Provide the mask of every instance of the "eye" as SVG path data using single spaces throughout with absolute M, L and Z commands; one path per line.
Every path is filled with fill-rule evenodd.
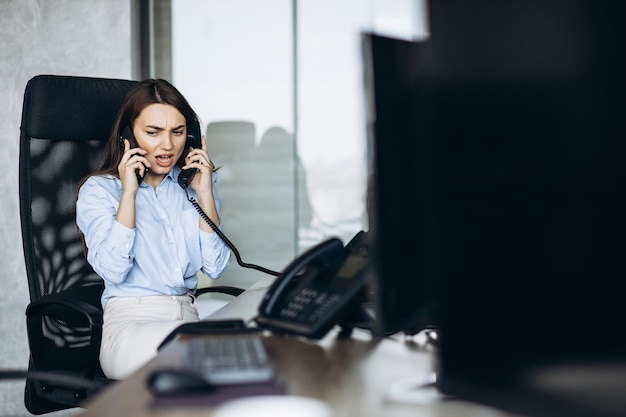
M 184 130 L 180 129 L 182 130 L 177 130 L 173 132 L 176 136 L 180 136 L 184 134 Z
M 150 136 L 154 136 L 158 134 L 158 132 L 153 130 L 148 130 L 150 131 L 146 131 L 146 134 Z

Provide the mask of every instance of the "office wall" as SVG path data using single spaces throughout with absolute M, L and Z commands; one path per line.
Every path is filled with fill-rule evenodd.
M 30 78 L 38 74 L 80 75 L 119 78 L 130 78 L 132 73 L 132 0 L 0 0 L 0 122 L 2 138 L 0 158 L 0 266 L 0 368 L 27 368 L 28 354 L 24 312 L 28 301 L 28 293 L 20 231 L 18 186 L 19 129 L 24 88 Z M 23 381 L 0 382 L 0 416 L 23 416 L 30 415 L 23 406 Z M 74 412 L 55 412 L 51 415 L 66 415 Z

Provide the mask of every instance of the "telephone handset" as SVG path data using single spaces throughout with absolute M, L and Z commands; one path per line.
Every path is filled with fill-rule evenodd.
M 186 147 L 189 151 L 189 147 L 194 148 L 201 148 L 201 132 L 199 123 L 197 120 L 187 125 L 187 136 Z M 184 189 L 186 189 L 197 171 L 193 169 L 186 170 L 182 170 L 178 178 L 178 184 Z
M 335 324 L 340 324 L 350 309 L 361 297 L 367 285 L 368 247 L 367 233 L 361 231 L 344 247 L 340 239 L 332 238 L 311 248 L 289 264 L 268 290 L 261 302 L 258 315 L 255 320 L 259 326 L 280 333 L 291 333 L 314 339 L 322 338 Z
M 125 150 L 125 144 L 124 139 L 128 140 L 130 144 L 130 148 L 137 148 L 138 144 L 130 127 L 131 126 L 126 126 L 123 130 L 120 136 L 120 147 L 122 152 L 126 151 Z M 144 166 L 143 175 L 140 170 L 141 169 L 136 169 L 135 172 L 139 185 L 142 181 L 149 170 L 143 163 L 142 165 Z
M 189 148 L 197 148 L 201 147 L 201 129 L 198 121 L 195 120 L 187 125 L 186 151 L 189 151 Z M 124 139 L 128 140 L 131 148 L 135 148 L 139 146 L 130 127 L 131 126 L 126 126 L 123 130 L 120 136 L 120 146 L 123 153 L 124 151 Z M 192 169 L 182 170 L 178 178 L 178 182 L 181 187 L 186 188 L 192 180 L 196 170 Z M 140 169 L 136 169 L 136 175 L 139 183 L 141 183 L 149 170 L 144 164 L 143 176 Z M 184 159 L 185 153 L 179 162 L 184 165 Z

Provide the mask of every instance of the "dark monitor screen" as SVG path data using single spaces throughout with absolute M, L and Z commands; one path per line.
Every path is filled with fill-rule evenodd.
M 371 160 L 370 229 L 373 233 L 374 298 L 380 331 L 416 330 L 436 322 L 442 331 L 440 389 L 453 397 L 485 403 L 532 416 L 626 416 L 626 334 L 623 330 L 626 313 L 626 123 L 622 120 L 626 109 L 626 5 L 617 1 L 550 0 L 484 1 L 441 0 L 429 3 L 430 39 L 421 43 L 364 34 L 364 56 Z
M 492 404 L 531 415 L 605 416 L 626 415 L 626 334 L 623 330 L 626 313 L 626 125 L 622 119 L 626 109 L 625 8 L 622 1 L 430 1 L 430 19 L 433 72 L 433 128 L 436 133 L 441 237 L 442 314 L 441 387 L 449 395 Z
M 399 40 L 371 34 L 362 34 L 362 41 L 368 123 L 368 142 L 370 185 L 368 196 L 370 231 L 372 236 L 373 296 L 378 334 L 388 334 L 400 331 L 413 334 L 438 324 L 438 301 L 436 294 L 438 267 L 436 188 L 433 179 L 436 170 L 429 109 L 431 109 L 430 81 L 428 76 L 429 52 L 427 44 Z

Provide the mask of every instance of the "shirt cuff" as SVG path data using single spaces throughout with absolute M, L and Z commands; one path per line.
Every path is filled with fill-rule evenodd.
M 129 228 L 115 220 L 112 225 L 111 232 L 109 235 L 109 242 L 116 250 L 125 255 L 131 256 L 134 252 L 132 250 L 136 232 L 135 229 Z

